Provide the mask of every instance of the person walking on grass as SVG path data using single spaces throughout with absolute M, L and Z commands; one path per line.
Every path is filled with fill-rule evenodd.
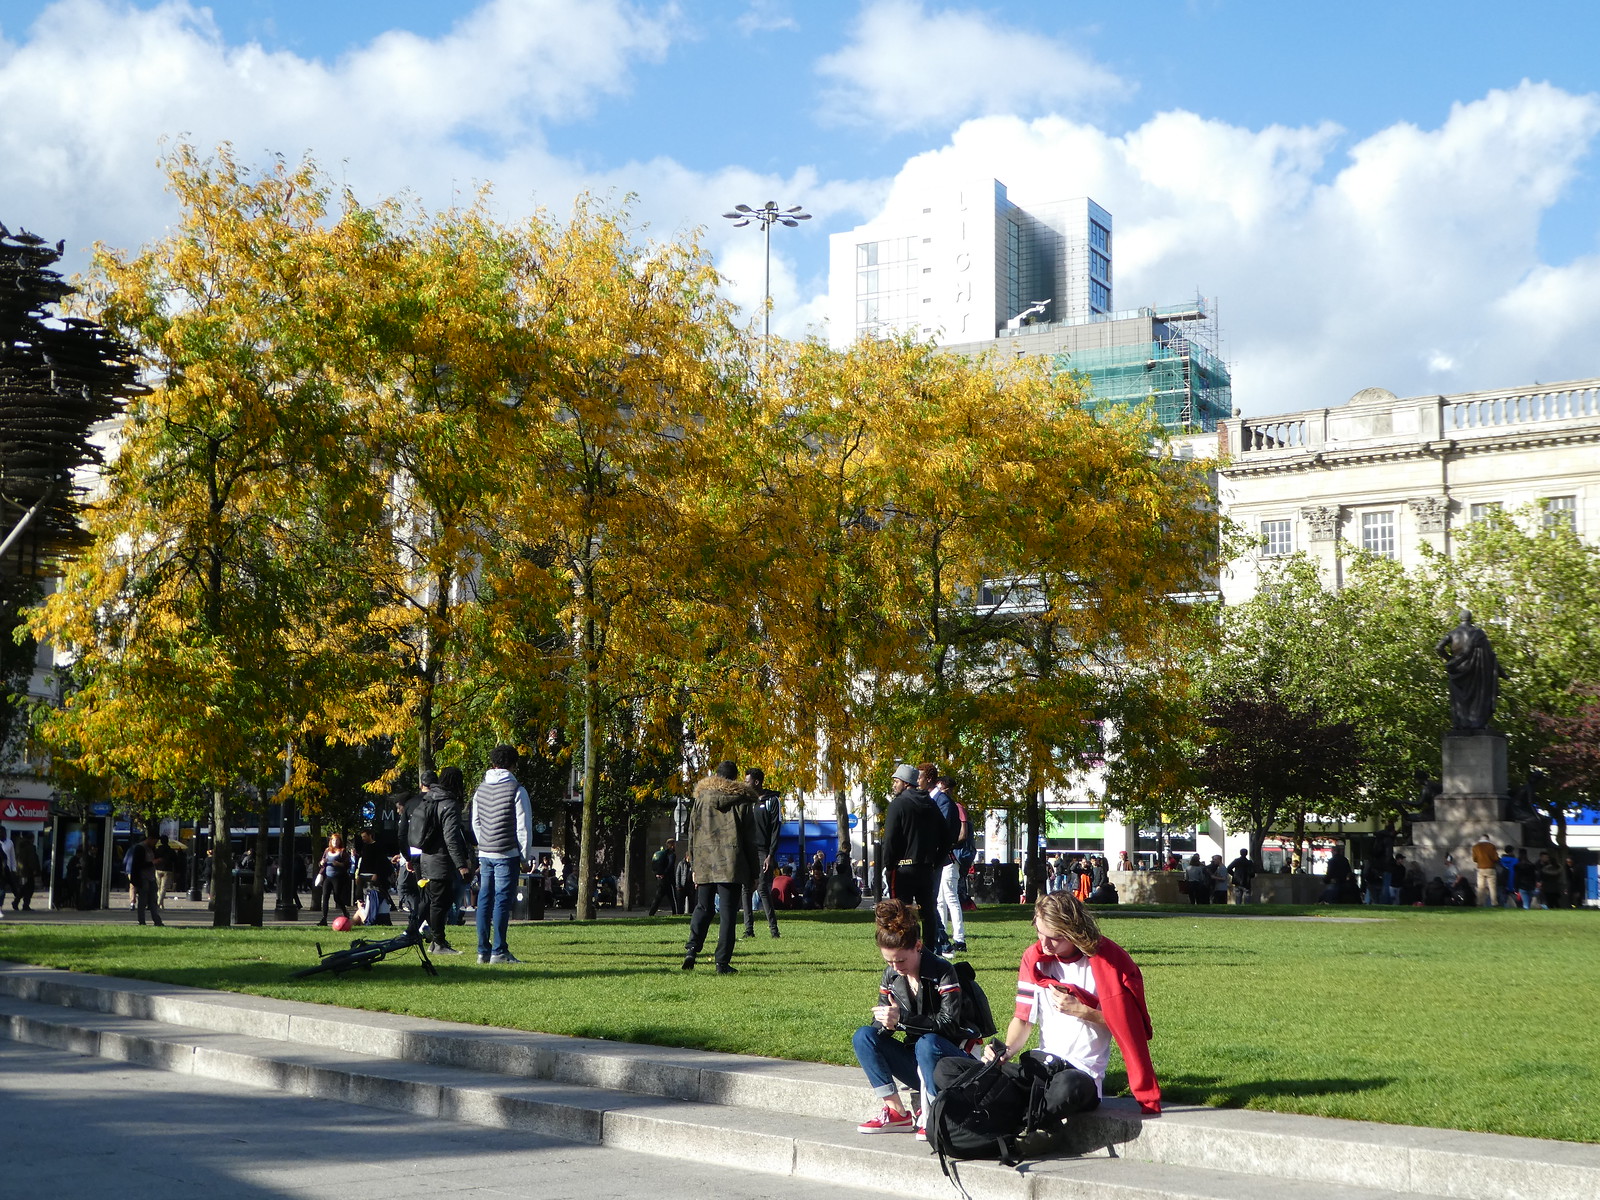
M 408 923 L 408 934 L 419 940 L 425 916 L 429 927 L 429 952 L 436 954 L 460 954 L 447 943 L 446 926 L 453 888 L 453 877 L 470 878 L 470 851 L 462 829 L 459 802 L 462 786 L 462 773 L 457 767 L 448 767 L 417 796 L 408 803 L 406 811 L 407 844 L 418 860 L 420 878 L 424 881 L 422 900 L 414 908 Z
M 330 903 L 336 904 L 342 916 L 349 917 L 350 884 L 353 861 L 340 835 L 336 833 L 330 836 L 318 867 L 322 885 L 321 919 L 318 925 L 327 925 Z
M 723 760 L 713 773 L 696 783 L 690 815 L 685 859 L 691 867 L 696 886 L 696 903 L 691 919 L 682 970 L 693 971 L 707 935 L 714 906 L 720 910 L 719 934 L 714 955 L 717 975 L 738 973 L 731 963 L 741 888 L 755 883 L 758 871 L 753 807 L 757 800 L 756 791 L 739 779 L 735 762 Z
M 892 898 L 875 906 L 876 940 L 884 965 L 871 1023 L 857 1029 L 852 1040 L 853 1050 L 876 1095 L 880 1109 L 856 1128 L 863 1134 L 916 1131 L 918 1138 L 925 1138 L 923 1114 L 939 1089 L 933 1074 L 940 1060 L 957 1056 L 970 1059 L 969 1048 L 977 1043 L 976 1035 L 963 1024 L 961 986 L 952 964 L 931 952 L 919 935 L 919 915 L 916 909 Z M 921 1093 L 922 1109 L 913 1115 L 900 1097 L 899 1083 Z
M 891 798 L 884 820 L 882 846 L 884 881 L 890 896 L 915 906 L 921 914 L 924 941 L 930 948 L 940 946 L 944 934 L 936 909 L 936 884 L 939 871 L 952 847 L 946 819 L 927 792 L 919 786 L 919 769 L 905 762 L 896 767 L 891 782 Z
M 779 793 L 764 790 L 764 771 L 760 768 L 751 768 L 745 772 L 745 782 L 758 797 L 751 810 L 757 861 L 757 879 L 742 889 L 742 907 L 745 937 L 754 937 L 753 894 L 759 895 L 771 937 L 778 938 L 780 934 L 771 887 L 781 818 L 777 803 Z
M 514 747 L 504 744 L 495 746 L 489 755 L 490 767 L 475 792 L 471 808 L 471 828 L 478 848 L 479 890 L 476 913 L 477 937 L 477 960 L 479 964 L 514 964 L 518 961 L 507 945 L 507 929 L 516 880 L 524 862 L 532 866 L 533 826 L 531 804 L 527 793 L 513 773 L 518 758 Z
M 676 851 L 676 839 L 669 837 L 652 858 L 652 870 L 657 880 L 657 889 L 648 914 L 652 917 L 663 904 L 672 915 L 681 915 L 676 878 L 678 859 Z

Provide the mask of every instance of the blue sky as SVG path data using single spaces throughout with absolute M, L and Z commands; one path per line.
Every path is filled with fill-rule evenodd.
M 172 213 L 154 166 L 161 136 L 188 135 L 203 147 L 227 138 L 247 157 L 310 152 L 367 200 L 404 190 L 437 207 L 489 180 L 507 217 L 539 203 L 561 212 L 579 189 L 638 194 L 634 211 L 660 233 L 702 225 L 737 301 L 759 303 L 759 239 L 718 219 L 734 201 L 804 203 L 818 219 L 775 240 L 775 328 L 797 336 L 823 317 L 827 236 L 874 216 L 893 189 L 940 170 L 991 173 L 1032 196 L 1092 194 L 1118 221 L 1118 307 L 1171 302 L 1200 291 L 1217 299 L 1238 402 L 1249 414 L 1335 404 L 1371 383 L 1406 394 L 1473 390 L 1600 374 L 1600 189 L 1599 4 L 1247 3 L 1218 0 L 1120 5 L 1055 2 L 1029 6 L 907 0 L 853 2 L 546 0 L 227 0 L 208 6 L 172 0 L 3 0 L 0 21 L 0 220 L 83 246 L 97 238 L 128 246 L 156 237 Z

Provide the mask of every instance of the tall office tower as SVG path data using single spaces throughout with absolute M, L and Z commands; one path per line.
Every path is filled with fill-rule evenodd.
M 943 343 L 962 343 L 991 338 L 1029 310 L 1046 323 L 1086 321 L 1112 310 L 1112 219 L 1108 213 L 1088 197 L 1027 205 L 1011 202 L 1003 183 L 992 179 L 892 197 L 889 207 L 875 221 L 830 238 L 830 341 L 841 347 L 860 337 L 909 332 Z

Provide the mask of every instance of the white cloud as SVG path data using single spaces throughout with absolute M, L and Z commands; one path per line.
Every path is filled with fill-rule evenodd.
M 750 0 L 746 10 L 736 19 L 735 26 L 746 37 L 758 33 L 798 30 L 799 25 L 790 13 L 788 5 L 781 0 Z
M 1066 118 L 989 117 L 965 123 L 943 148 L 911 159 L 893 181 L 887 206 L 903 207 L 931 177 L 998 177 L 1015 197 L 1042 201 L 1089 194 L 1111 211 L 1115 222 L 1115 304 L 1120 308 L 1179 302 L 1199 291 L 1219 299 L 1227 359 L 1233 364 L 1236 402 L 1250 414 L 1339 404 L 1363 386 L 1380 385 L 1402 394 L 1476 389 L 1599 375 L 1600 255 L 1557 266 L 1541 262 L 1537 246 L 1541 216 L 1566 193 L 1600 132 L 1600 99 L 1527 82 L 1455 107 L 1436 130 L 1397 124 L 1341 150 L 1338 127 L 1244 129 L 1181 112 L 1159 114 L 1120 138 Z
M 870 0 L 855 23 L 850 43 L 818 62 L 817 70 L 830 84 L 824 99 L 824 117 L 837 123 L 866 125 L 889 132 L 948 127 L 972 115 L 999 113 L 1027 114 L 1057 110 L 1092 108 L 1128 92 L 1128 85 L 1107 69 L 1063 43 L 1020 28 L 1004 25 L 981 13 L 954 9 L 929 11 L 920 0 Z
M 156 235 L 172 213 L 154 166 L 162 138 L 185 137 L 202 149 L 230 140 L 245 161 L 279 152 L 295 158 L 308 150 L 367 199 L 410 189 L 437 206 L 491 177 L 522 199 L 537 189 L 562 205 L 575 189 L 575 170 L 545 153 L 539 126 L 585 112 L 598 96 L 625 90 L 633 64 L 663 55 L 672 35 L 669 23 L 619 0 L 489 0 L 436 40 L 396 30 L 328 64 L 253 44 L 227 46 L 206 9 L 175 0 L 142 10 L 104 0 L 63 0 L 44 11 L 25 42 L 0 46 L 0 194 L 7 198 L 7 220 L 79 242 L 88 237 L 131 246 Z

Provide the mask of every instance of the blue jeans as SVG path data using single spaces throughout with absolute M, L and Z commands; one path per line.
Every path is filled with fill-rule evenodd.
M 480 884 L 476 918 L 479 955 L 503 955 L 508 953 L 507 928 L 519 864 L 515 858 L 498 859 L 480 856 L 479 864 Z M 494 936 L 491 944 L 491 921 Z
M 896 1079 L 921 1092 L 924 1110 L 936 1092 L 933 1076 L 934 1065 L 942 1058 L 954 1056 L 966 1057 L 965 1052 L 941 1035 L 924 1033 L 909 1045 L 880 1027 L 874 1025 L 858 1028 L 853 1037 L 853 1049 L 877 1096 L 886 1098 L 897 1093 Z

